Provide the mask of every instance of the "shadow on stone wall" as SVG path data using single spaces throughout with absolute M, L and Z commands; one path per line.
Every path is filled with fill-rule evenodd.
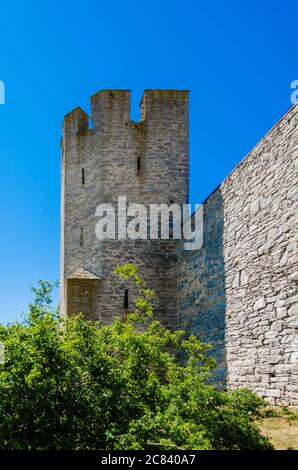
M 180 326 L 190 334 L 194 334 L 203 342 L 211 343 L 213 347 L 211 354 L 217 362 L 218 366 L 212 379 L 220 388 L 226 388 L 227 377 L 225 339 L 225 324 L 226 304 L 225 281 L 225 272 L 223 248 L 224 211 L 222 194 L 219 187 L 208 198 L 204 203 L 204 240 L 202 248 L 197 251 L 184 251 L 183 246 L 179 246 L 178 261 L 178 305 Z

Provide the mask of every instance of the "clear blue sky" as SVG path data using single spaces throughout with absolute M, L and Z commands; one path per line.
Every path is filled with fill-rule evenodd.
M 0 106 L 0 183 L 1 209 L 0 252 L 0 322 L 7 322 L 19 316 L 31 298 L 30 288 L 39 278 L 54 280 L 59 278 L 60 141 L 63 115 L 78 105 L 89 112 L 89 96 L 102 88 L 130 88 L 132 92 L 132 118 L 138 121 L 138 105 L 144 88 L 191 89 L 190 106 L 191 202 L 201 202 L 290 107 L 290 82 L 298 78 L 297 50 L 298 38 L 297 20 L 298 12 L 297 1 L 253 0 L 249 2 L 227 1 L 174 0 L 142 2 L 138 1 L 62 0 L 27 1 L 2 2 L 0 14 L 0 79 L 6 84 L 6 104 Z

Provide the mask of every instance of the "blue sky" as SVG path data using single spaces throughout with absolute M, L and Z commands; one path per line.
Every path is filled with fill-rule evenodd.
M 0 321 L 4 323 L 18 317 L 31 299 L 30 287 L 39 279 L 55 280 L 59 278 L 60 141 L 63 115 L 78 105 L 89 112 L 89 96 L 102 88 L 128 88 L 132 90 L 132 118 L 138 121 L 138 105 L 144 88 L 190 89 L 190 112 L 191 202 L 201 202 L 290 107 L 290 82 L 298 78 L 297 53 L 298 35 L 297 24 L 298 4 L 293 1 L 224 1 L 174 0 L 143 2 L 138 1 L 52 0 L 2 2 L 0 14 L 0 79 L 6 84 L 6 104 L 0 106 L 0 181 L 1 213 L 0 248 Z

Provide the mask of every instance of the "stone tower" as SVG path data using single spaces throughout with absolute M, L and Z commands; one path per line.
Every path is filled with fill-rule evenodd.
M 118 196 L 126 196 L 128 204 L 143 204 L 147 207 L 153 203 L 188 203 L 188 140 L 188 92 L 183 90 L 145 90 L 141 103 L 141 122 L 131 122 L 130 117 L 130 90 L 102 90 L 91 97 L 91 117 L 92 127 L 89 126 L 89 116 L 79 107 L 65 116 L 63 126 L 62 153 L 61 243 L 61 281 L 60 310 L 62 315 L 83 312 L 89 318 L 109 322 L 115 314 L 123 315 L 133 299 L 127 284 L 115 280 L 112 272 L 115 265 L 131 261 L 138 265 L 147 284 L 156 291 L 155 303 L 157 315 L 166 324 L 176 323 L 177 303 L 176 273 L 177 269 L 176 244 L 174 240 L 98 240 L 95 233 L 97 219 L 95 215 L 96 207 L 103 202 L 117 205 Z

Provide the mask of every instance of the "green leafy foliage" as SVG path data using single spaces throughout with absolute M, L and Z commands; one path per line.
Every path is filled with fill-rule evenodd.
M 0 340 L 5 344 L 5 362 L 0 367 L 0 449 L 266 449 L 271 448 L 268 440 L 261 435 L 254 423 L 264 405 L 263 401 L 247 389 L 234 392 L 221 392 L 206 383 L 216 364 L 206 353 L 211 346 L 202 343 L 193 336 L 186 338 L 184 331 L 171 331 L 154 320 L 153 309 L 150 302 L 153 292 L 145 286 L 135 265 L 128 264 L 116 268 L 115 275 L 134 281 L 139 290 L 135 310 L 127 315 L 124 321 L 116 318 L 111 325 L 105 326 L 85 320 L 82 315 L 59 320 L 57 313 L 51 306 L 51 284 L 43 281 L 34 290 L 35 298 L 23 323 L 16 323 L 0 327 Z M 183 362 L 178 360 L 183 355 Z

